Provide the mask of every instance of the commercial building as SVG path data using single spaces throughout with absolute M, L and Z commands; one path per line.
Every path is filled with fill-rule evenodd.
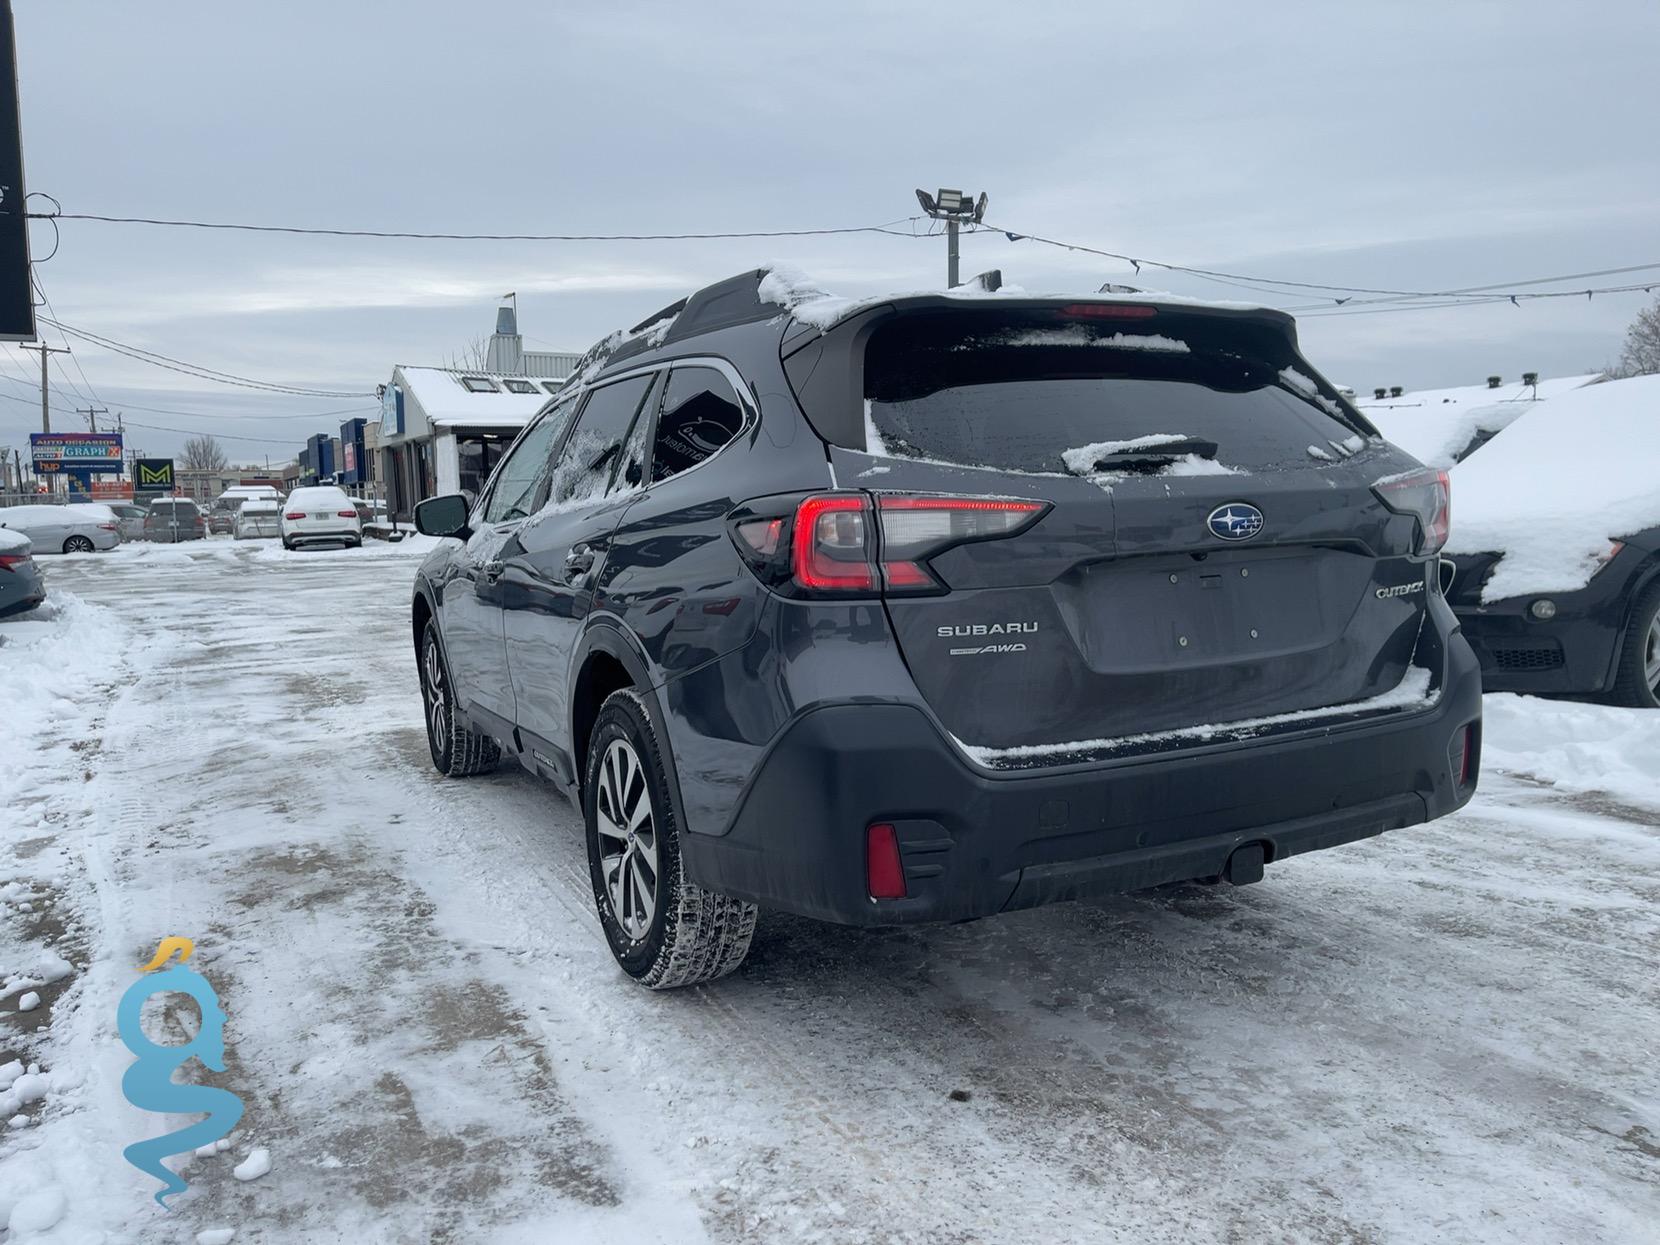
M 372 434 L 375 446 L 372 473 L 391 513 L 400 521 L 409 522 L 415 503 L 426 498 L 464 490 L 477 493 L 515 436 L 560 387 L 580 359 L 577 353 L 526 351 L 517 329 L 515 308 L 504 306 L 498 310 L 496 331 L 487 344 L 483 367 L 473 370 L 398 364 L 381 390 L 382 415 Z

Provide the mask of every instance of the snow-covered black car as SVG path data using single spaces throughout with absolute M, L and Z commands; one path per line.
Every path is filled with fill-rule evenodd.
M 1447 595 L 1481 663 L 1486 690 L 1604 697 L 1627 706 L 1660 708 L 1660 377 L 1648 376 L 1593 385 L 1540 403 L 1451 472 L 1459 508 L 1449 553 L 1456 570 Z
M 743 960 L 760 906 L 860 926 L 958 919 L 1191 879 L 1259 880 L 1265 864 L 1446 815 L 1474 794 L 1480 739 L 1480 673 L 1437 586 L 1448 511 L 1446 478 L 1391 446 L 1300 356 L 1289 315 L 1144 296 L 1045 298 L 957 291 L 852 301 L 828 296 L 789 272 L 761 270 L 707 288 L 590 351 L 571 383 L 525 428 L 476 501 L 456 494 L 421 503 L 416 523 L 446 541 L 420 567 L 411 612 L 432 760 L 447 775 L 476 774 L 508 753 L 582 803 L 596 903 L 611 947 L 627 973 L 656 988 L 716 978 Z

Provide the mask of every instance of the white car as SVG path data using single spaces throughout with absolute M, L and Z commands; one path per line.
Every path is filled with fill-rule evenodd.
M 16 531 L 28 537 L 36 553 L 72 553 L 111 549 L 120 543 L 119 527 L 114 515 L 107 507 L 89 505 L 25 505 L 0 509 L 0 528 Z
M 362 522 L 352 499 L 340 488 L 333 486 L 315 486 L 294 489 L 284 504 L 280 526 L 280 535 L 285 548 L 293 549 L 303 544 L 343 543 L 349 546 L 362 546 Z
M 239 540 L 266 537 L 275 537 L 281 535 L 282 508 L 278 500 L 250 499 L 243 503 L 237 512 L 233 527 L 234 538 Z

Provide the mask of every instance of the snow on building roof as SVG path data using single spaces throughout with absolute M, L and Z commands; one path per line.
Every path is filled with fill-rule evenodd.
M 1542 379 L 1534 386 L 1518 383 L 1493 389 L 1485 385 L 1404 392 L 1400 397 L 1356 399 L 1355 405 L 1379 428 L 1386 438 L 1430 466 L 1448 468 L 1468 451 L 1483 433 L 1489 437 L 1503 430 L 1537 403 L 1601 381 L 1600 372 L 1576 376 Z
M 1660 375 L 1600 383 L 1532 405 L 1503 435 L 1451 471 L 1453 524 L 1448 549 L 1465 553 L 1499 552 L 1505 555 L 1483 589 L 1484 601 L 1534 593 L 1571 591 L 1587 585 L 1612 540 L 1660 525 Z
M 549 401 L 551 395 L 539 383 L 522 376 L 478 371 L 457 371 L 441 368 L 399 365 L 397 370 L 406 394 L 417 402 L 432 425 L 449 427 L 522 426 Z M 494 387 L 478 393 L 468 387 L 466 381 L 474 378 L 490 382 Z M 517 386 L 532 388 L 534 392 L 512 392 L 509 380 Z

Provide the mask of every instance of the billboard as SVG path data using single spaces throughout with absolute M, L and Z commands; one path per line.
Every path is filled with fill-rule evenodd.
M 134 481 L 137 492 L 141 494 L 171 494 L 175 489 L 174 464 L 170 459 L 143 458 L 135 460 Z
M 30 286 L 30 264 L 20 127 L 20 114 L 12 5 L 11 0 L 0 0 L 0 340 L 33 340 L 36 336 L 33 296 Z
M 365 440 L 366 421 L 359 417 L 342 423 L 340 431 L 341 461 L 337 466 L 342 475 L 344 483 L 360 484 L 366 482 L 369 474 Z
M 31 456 L 36 472 L 99 472 L 120 474 L 124 468 L 122 435 L 118 433 L 30 433 Z

